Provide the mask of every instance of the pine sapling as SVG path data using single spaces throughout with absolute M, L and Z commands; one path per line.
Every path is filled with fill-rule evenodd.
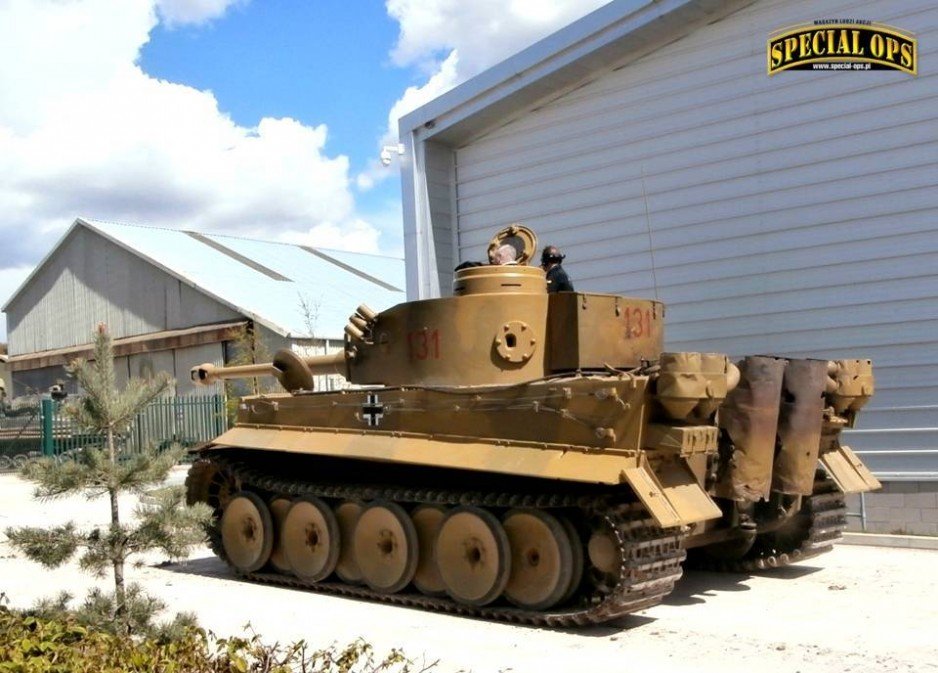
M 121 450 L 121 440 L 128 434 L 135 416 L 170 388 L 173 382 L 164 372 L 148 380 L 132 378 L 121 391 L 116 385 L 112 340 L 103 323 L 94 334 L 94 360 L 75 360 L 69 367 L 69 373 L 76 378 L 85 395 L 65 407 L 65 411 L 86 434 L 101 438 L 98 446 L 86 446 L 66 461 L 45 457 L 28 463 L 21 474 L 37 485 L 35 497 L 43 499 L 82 493 L 89 499 L 107 495 L 110 506 L 110 524 L 85 530 L 72 522 L 48 528 L 28 527 L 6 529 L 10 542 L 31 560 L 53 568 L 68 562 L 80 550 L 79 567 L 101 578 L 110 570 L 114 581 L 113 598 L 94 590 L 86 601 L 87 613 L 97 615 L 95 621 L 118 632 L 131 633 L 145 627 L 160 603 L 145 596 L 139 588 L 125 583 L 125 568 L 130 556 L 157 550 L 174 560 L 186 557 L 191 548 L 204 540 L 204 526 L 211 516 L 208 506 L 186 507 L 182 487 L 152 489 L 164 482 L 171 468 L 179 461 L 185 451 L 179 446 L 160 451 L 151 446 L 130 452 Z M 127 493 L 141 496 L 132 525 L 122 521 L 118 495 Z

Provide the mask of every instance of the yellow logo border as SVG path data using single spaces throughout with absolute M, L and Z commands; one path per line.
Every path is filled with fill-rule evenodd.
M 918 41 L 912 32 L 892 26 L 873 22 L 869 24 L 844 22 L 822 24 L 808 23 L 776 30 L 770 33 L 766 43 L 767 76 L 771 76 L 797 66 L 813 63 L 875 63 L 914 76 L 918 75 Z M 789 37 L 799 35 L 807 31 L 814 31 L 820 29 L 826 30 L 833 29 L 856 29 L 873 30 L 879 33 L 910 42 L 913 48 L 914 58 L 914 66 L 910 69 L 882 59 L 846 55 L 815 57 L 797 61 L 781 67 L 772 68 L 772 57 L 771 50 L 772 44 Z

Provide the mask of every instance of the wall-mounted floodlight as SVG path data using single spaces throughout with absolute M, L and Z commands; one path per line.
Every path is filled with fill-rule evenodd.
M 388 145 L 383 147 L 379 155 L 381 164 L 386 167 L 390 165 L 394 154 L 401 156 L 404 154 L 404 144 L 398 144 L 396 145 Z

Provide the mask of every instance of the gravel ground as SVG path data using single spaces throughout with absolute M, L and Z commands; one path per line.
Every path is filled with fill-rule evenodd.
M 656 672 L 685 671 L 730 673 L 735 672 L 938 671 L 938 551 L 841 545 L 826 555 L 796 566 L 758 575 L 688 572 L 665 602 L 609 625 L 577 630 L 552 630 L 499 624 L 237 581 L 209 551 L 200 548 L 186 564 L 160 565 L 157 557 L 128 575 L 177 610 L 197 613 L 201 625 L 220 635 L 235 635 L 248 623 L 269 642 L 306 639 L 316 646 L 350 642 L 361 635 L 381 653 L 398 646 L 416 662 L 439 662 L 434 671 L 514 672 L 594 670 Z M 31 486 L 12 475 L 0 475 L 0 531 L 11 525 L 41 525 L 73 519 L 79 522 L 103 521 L 107 514 L 106 501 L 77 498 L 42 502 L 31 500 Z M 80 596 L 94 581 L 71 566 L 50 572 L 15 555 L 0 534 L 0 588 L 13 606 L 25 607 L 64 588 Z

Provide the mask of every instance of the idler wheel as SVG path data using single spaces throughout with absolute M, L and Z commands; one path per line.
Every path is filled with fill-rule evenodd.
M 353 542 L 354 530 L 363 509 L 363 504 L 355 501 L 344 501 L 335 508 L 335 514 L 338 521 L 340 532 L 340 539 L 343 541 L 335 571 L 339 578 L 348 583 L 359 583 L 362 579 L 362 574 L 355 557 Z
M 445 585 L 441 576 L 435 555 L 434 547 L 439 530 L 447 510 L 441 506 L 425 504 L 419 506 L 412 511 L 410 516 L 417 532 L 419 552 L 417 568 L 412 582 L 421 593 L 433 596 L 445 595 Z
M 282 496 L 273 498 L 269 504 L 269 509 L 272 517 L 275 533 L 273 546 L 269 560 L 271 566 L 277 571 L 285 574 L 290 573 L 292 569 L 286 557 L 283 542 L 283 525 L 287 514 L 293 502 L 288 498 Z
M 269 560 L 274 540 L 274 527 L 271 514 L 261 498 L 250 492 L 241 492 L 231 498 L 224 510 L 221 520 L 221 534 L 224 551 L 231 564 L 241 573 L 250 573 L 259 569 Z
M 484 606 L 499 597 L 508 581 L 511 567 L 511 551 L 507 534 L 497 518 L 485 510 L 468 506 L 453 508 L 444 519 L 437 537 L 435 548 L 437 562 L 446 591 L 455 601 L 472 606 Z
M 569 535 L 557 518 L 547 512 L 531 509 L 510 510 L 502 519 L 511 549 L 511 572 L 505 590 L 506 598 L 519 607 L 532 610 L 545 610 L 559 603 L 567 593 L 573 580 L 574 570 L 574 553 Z
M 311 582 L 320 581 L 333 572 L 338 561 L 341 543 L 339 525 L 331 509 L 321 500 L 312 496 L 305 496 L 295 500 L 288 511 L 284 522 L 282 538 L 286 558 L 292 570 L 299 578 Z
M 354 554 L 365 583 L 375 591 L 391 594 L 401 590 L 411 581 L 417 568 L 418 556 L 418 541 L 417 532 L 409 516 L 399 505 L 386 501 L 375 501 L 366 506 L 359 517 L 353 537 Z

